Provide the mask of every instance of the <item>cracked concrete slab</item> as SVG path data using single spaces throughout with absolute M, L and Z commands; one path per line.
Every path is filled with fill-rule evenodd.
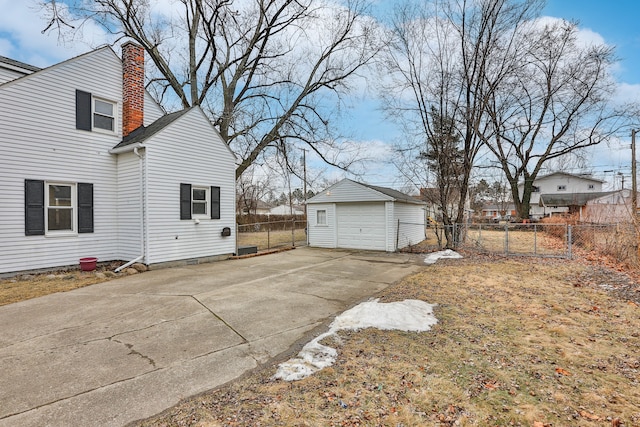
M 0 307 L 0 409 L 0 426 L 122 426 L 134 420 L 151 416 L 175 404 L 181 399 L 219 386 L 262 364 L 267 364 L 328 319 L 381 290 L 390 284 L 421 268 L 420 260 L 409 255 L 365 253 L 304 248 L 260 257 L 153 271 L 75 290 Z

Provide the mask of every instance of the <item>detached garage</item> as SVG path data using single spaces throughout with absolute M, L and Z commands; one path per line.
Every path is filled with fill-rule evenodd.
M 360 183 L 345 178 L 307 201 L 308 229 L 309 245 L 314 247 L 377 250 L 391 252 L 413 244 L 417 244 L 425 239 L 425 203 L 410 196 L 393 189 Z

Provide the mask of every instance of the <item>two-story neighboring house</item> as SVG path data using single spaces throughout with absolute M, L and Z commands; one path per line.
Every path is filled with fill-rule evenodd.
M 44 69 L 0 57 L 0 273 L 76 265 L 81 257 L 94 257 L 101 261 L 121 260 L 155 265 L 180 261 L 197 262 L 225 257 L 235 251 L 235 157 L 198 106 L 167 115 L 144 89 L 144 50 L 133 43 L 125 43 L 122 60 L 110 47 L 103 47 Z
M 539 177 L 534 181 L 530 204 L 530 215 L 532 219 L 538 219 L 556 214 L 564 214 L 579 213 L 586 203 L 589 200 L 599 197 L 603 194 L 602 189 L 603 181 L 588 176 L 576 175 L 560 172 L 557 172 Z M 520 195 L 522 194 L 524 183 L 520 183 L 518 187 Z

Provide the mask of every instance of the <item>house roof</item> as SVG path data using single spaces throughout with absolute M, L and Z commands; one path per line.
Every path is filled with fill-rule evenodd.
M 604 183 L 605 181 L 597 179 L 587 175 L 580 175 L 572 174 L 564 172 L 554 172 L 549 174 L 537 176 L 534 181 L 538 181 L 554 176 L 558 175 L 562 175 L 579 179 L 600 183 Z M 518 184 L 519 186 L 525 184 L 521 180 Z
M 20 71 L 35 72 L 41 70 L 41 68 L 21 62 L 4 56 L 0 56 L 0 63 L 8 68 L 15 70 L 16 68 Z
M 573 206 L 583 206 L 590 200 L 596 199 L 614 193 L 610 191 L 608 192 L 600 192 L 578 193 L 542 194 L 540 195 L 539 206 L 560 206 L 564 207 Z
M 135 144 L 139 144 L 144 142 L 151 137 L 174 122 L 191 109 L 184 109 L 177 112 L 171 113 L 163 116 L 158 119 L 149 126 L 141 126 L 123 138 L 123 140 L 113 148 L 114 150 Z
M 372 189 L 393 198 L 397 201 L 401 201 L 411 203 L 420 204 L 424 204 L 424 202 L 411 196 L 394 189 L 383 187 L 371 185 L 363 183 L 358 183 L 364 186 Z

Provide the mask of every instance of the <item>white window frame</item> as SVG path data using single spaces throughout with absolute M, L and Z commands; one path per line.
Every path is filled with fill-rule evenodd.
M 327 226 L 327 210 L 325 209 L 318 209 L 316 212 L 316 225 L 319 226 Z
M 92 114 L 91 118 L 92 122 L 92 129 L 102 132 L 115 133 L 117 129 L 117 103 L 103 98 L 96 97 L 92 97 Z M 113 124 L 113 129 L 108 129 L 101 127 L 96 127 L 95 119 L 96 115 L 107 117 L 111 119 Z M 96 102 L 101 102 L 112 105 L 112 115 L 110 116 L 96 111 Z
M 192 185 L 191 190 L 191 213 L 193 219 L 206 219 L 210 218 L 211 214 L 211 192 L 210 187 L 206 186 L 198 186 Z M 194 208 L 195 204 L 205 204 L 205 213 L 195 213 Z M 204 200 L 194 198 L 194 193 L 196 190 L 200 191 L 204 191 L 205 196 Z
M 45 182 L 45 213 L 44 217 L 45 223 L 45 236 L 73 236 L 77 235 L 77 208 L 78 210 L 77 201 L 77 186 L 75 183 L 63 182 Z M 63 230 L 49 230 L 49 209 L 63 209 L 71 211 L 71 229 Z M 51 206 L 49 196 L 51 186 L 63 186 L 70 187 L 71 191 L 71 201 L 70 206 Z
M 588 184 L 588 189 L 591 190 L 595 189 L 595 185 L 593 184 Z
M 557 191 L 566 191 L 566 185 L 558 185 L 557 187 Z

